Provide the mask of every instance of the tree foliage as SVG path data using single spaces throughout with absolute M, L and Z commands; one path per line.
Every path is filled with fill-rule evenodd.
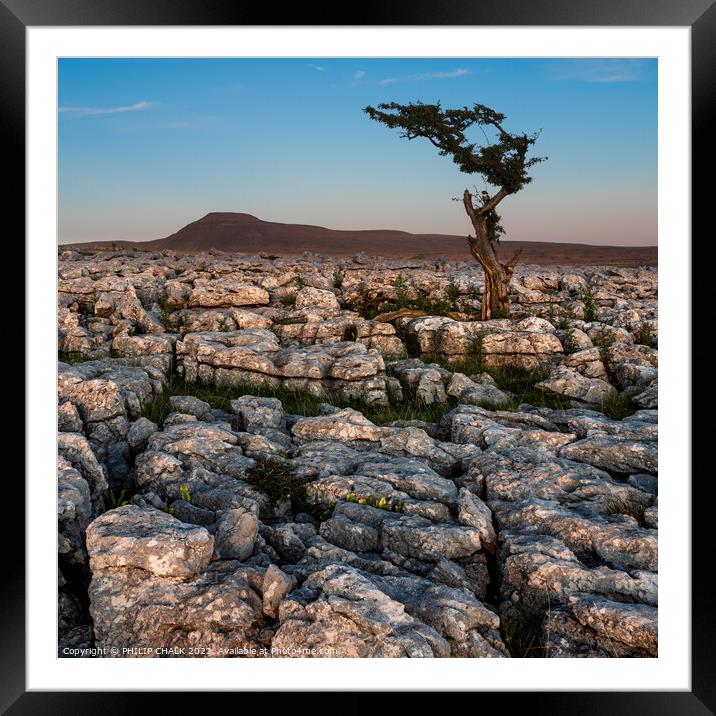
M 503 264 L 494 248 L 504 231 L 496 208 L 505 197 L 521 190 L 532 180 L 528 172 L 535 164 L 544 161 L 545 157 L 527 157 L 539 134 L 511 133 L 503 128 L 504 115 L 482 104 L 476 104 L 471 108 L 443 109 L 440 103 L 426 104 L 420 102 L 405 104 L 391 102 L 363 108 L 370 118 L 391 128 L 401 130 L 401 137 L 409 139 L 424 138 L 437 148 L 440 155 L 450 157 L 464 174 L 480 174 L 487 184 L 497 188 L 492 195 L 487 189 L 473 194 L 466 189 L 463 194 L 462 202 L 475 230 L 475 236 L 467 236 L 470 251 L 485 271 L 485 286 L 482 299 L 482 320 L 509 313 L 508 289 L 520 251 L 516 252 L 513 258 Z M 467 134 L 472 127 L 479 127 L 485 140 L 484 144 L 479 144 Z
M 511 134 L 503 128 L 504 115 L 482 104 L 476 104 L 471 108 L 443 109 L 440 103 L 432 104 L 417 103 L 401 104 L 393 102 L 380 104 L 376 108 L 369 106 L 363 108 L 370 118 L 392 128 L 402 130 L 401 136 L 410 140 L 421 137 L 431 142 L 442 156 L 450 156 L 461 172 L 471 174 L 480 173 L 489 184 L 503 189 L 505 194 L 514 194 L 531 181 L 528 170 L 537 163 L 544 161 L 544 157 L 527 157 L 528 150 L 538 137 L 538 133 L 528 134 Z M 469 139 L 466 132 L 475 125 L 485 128 L 491 128 L 497 135 L 495 142 L 480 145 Z

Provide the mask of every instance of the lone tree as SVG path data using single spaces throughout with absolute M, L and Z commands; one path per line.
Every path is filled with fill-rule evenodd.
M 493 193 L 483 190 L 474 196 L 466 189 L 463 195 L 463 203 L 476 235 L 467 237 L 471 252 L 481 265 L 485 274 L 485 285 L 482 302 L 482 320 L 508 314 L 508 289 L 519 254 L 519 250 L 506 264 L 499 261 L 495 248 L 503 231 L 496 208 L 504 198 L 519 191 L 531 181 L 527 171 L 535 164 L 544 161 L 544 157 L 527 157 L 528 150 L 536 141 L 538 134 L 511 134 L 502 127 L 505 116 L 484 105 L 476 104 L 471 108 L 443 109 L 440 104 L 411 103 L 403 105 L 393 102 L 363 108 L 370 118 L 392 128 L 402 129 L 401 136 L 410 140 L 421 137 L 431 142 L 442 156 L 450 156 L 462 173 L 482 175 L 486 182 L 497 189 Z M 465 132 L 474 125 L 482 127 L 487 144 L 480 146 L 466 138 Z M 497 137 L 493 143 L 489 143 L 485 127 Z

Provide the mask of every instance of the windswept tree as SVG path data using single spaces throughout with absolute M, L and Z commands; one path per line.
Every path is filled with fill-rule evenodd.
M 443 109 L 440 104 L 409 103 L 404 105 L 392 102 L 363 108 L 369 117 L 389 127 L 402 130 L 400 136 L 410 140 L 421 137 L 426 139 L 437 148 L 440 155 L 450 157 L 463 173 L 480 174 L 493 189 L 472 193 L 466 189 L 461 200 L 473 226 L 475 235 L 467 237 L 471 252 L 481 265 L 485 274 L 485 285 L 482 302 L 482 320 L 494 317 L 508 314 L 508 288 L 520 251 L 504 264 L 497 258 L 496 245 L 504 231 L 495 208 L 508 196 L 516 193 L 532 180 L 527 172 L 534 164 L 544 161 L 543 157 L 528 157 L 528 151 L 537 139 L 537 134 L 511 134 L 503 128 L 505 116 L 484 105 L 476 104 L 471 108 Z M 466 132 L 476 125 L 481 128 L 485 143 L 481 145 L 467 137 Z M 488 131 L 495 138 L 490 142 Z

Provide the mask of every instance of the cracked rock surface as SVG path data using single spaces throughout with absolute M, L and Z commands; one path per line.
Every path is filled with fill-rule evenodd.
M 92 646 L 129 656 L 370 657 L 653 657 L 658 655 L 658 377 L 656 269 L 518 267 L 510 290 L 512 316 L 485 322 L 476 320 L 483 274 L 474 264 L 373 259 L 347 260 L 105 252 L 92 256 L 64 251 L 59 262 L 58 464 L 59 655 Z M 385 306 L 424 291 L 439 295 L 454 285 L 451 315 L 382 315 L 366 308 L 368 298 Z M 302 391 L 309 409 L 292 414 L 286 391 Z M 539 376 L 524 390 L 509 374 Z M 590 291 L 598 314 L 590 316 L 583 292 Z M 618 417 L 612 405 L 629 405 Z

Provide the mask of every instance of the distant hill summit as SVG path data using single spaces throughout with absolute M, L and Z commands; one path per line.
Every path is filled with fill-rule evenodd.
M 83 249 L 117 247 L 134 247 L 138 250 L 157 250 L 168 249 L 180 252 L 195 253 L 217 250 L 229 253 L 254 254 L 271 254 L 281 256 L 299 255 L 307 251 L 332 256 L 351 256 L 362 251 L 368 255 L 411 258 L 469 258 L 470 254 L 465 236 L 438 234 L 414 234 L 402 231 L 382 229 L 368 230 L 336 230 L 318 226 L 265 221 L 251 214 L 230 212 L 211 212 L 164 238 L 145 242 L 109 241 L 67 244 L 62 247 Z M 606 246 L 545 242 L 503 241 L 499 251 L 500 255 L 511 256 L 518 248 L 523 250 L 519 262 L 548 265 L 609 265 L 632 266 L 657 264 L 657 246 L 640 247 Z
M 357 252 L 376 253 L 387 250 L 401 253 L 415 246 L 423 249 L 429 245 L 434 253 L 439 249 L 435 242 L 465 243 L 464 237 L 434 234 L 415 234 L 394 230 L 336 230 L 314 225 L 292 224 L 265 221 L 247 213 L 212 212 L 167 237 L 151 242 L 142 242 L 153 248 L 168 248 L 181 251 L 203 251 L 214 249 L 228 252 L 251 253 L 271 251 L 275 253 L 299 253 L 310 251 L 351 255 Z M 468 249 L 462 245 L 462 253 Z

